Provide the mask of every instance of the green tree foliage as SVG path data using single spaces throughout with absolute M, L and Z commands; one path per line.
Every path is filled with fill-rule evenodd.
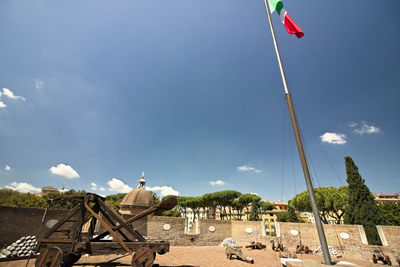
M 237 211 L 238 215 L 238 217 L 234 217 L 232 220 L 242 220 L 243 211 L 246 206 L 245 204 L 239 201 L 239 199 L 237 199 L 232 202 L 232 207 Z
M 161 216 L 176 217 L 181 217 L 181 213 L 176 207 L 170 210 L 164 211 L 161 212 Z
M 272 203 L 264 201 L 260 201 L 259 203 L 261 212 L 263 212 L 267 211 L 272 210 L 274 209 L 274 205 Z
M 288 210 L 287 212 L 282 212 L 277 214 L 277 221 L 280 222 L 293 222 L 304 223 L 305 221 L 301 218 L 299 214 L 296 214 L 295 209 L 291 203 L 291 201 L 289 201 Z
M 186 217 L 188 205 L 187 202 L 187 198 L 189 197 L 182 196 L 178 196 L 177 201 L 177 205 L 180 212 L 183 213 L 183 216 Z
M 254 202 L 253 200 L 251 208 L 249 215 L 249 220 L 252 221 L 257 221 L 261 220 L 260 215 L 264 213 L 269 210 L 272 210 L 274 207 L 275 206 L 271 203 L 259 200 L 260 199 L 262 199 L 258 196 L 253 198 Z
M 250 214 L 249 209 L 248 207 L 250 203 L 258 202 L 262 199 L 260 197 L 254 194 L 246 193 L 248 194 L 243 194 L 238 198 L 238 202 L 242 205 L 243 205 L 246 210 L 247 218 L 249 221 L 249 216 Z
M 385 217 L 388 225 L 399 226 L 400 226 L 400 207 L 399 203 L 380 203 L 378 205 Z
M 60 198 L 64 196 L 73 195 L 86 195 L 86 191 L 82 190 L 77 191 L 73 190 L 68 190 L 70 191 L 62 192 L 52 192 L 45 195 L 42 197 L 47 201 L 51 201 L 49 200 Z M 77 199 L 72 199 L 74 200 L 56 201 L 51 203 L 51 208 L 56 209 L 71 209 L 75 206 L 81 202 L 81 200 Z
M 207 193 L 202 196 L 204 205 L 207 208 L 208 212 L 208 218 L 216 219 L 215 218 L 215 212 L 218 205 L 218 195 L 215 193 Z
M 217 203 L 217 204 L 221 210 L 221 219 L 227 218 L 231 219 L 232 209 L 233 203 L 241 194 L 240 192 L 232 190 L 223 190 L 225 191 L 214 192 L 215 196 Z M 226 209 L 229 209 L 229 214 L 228 212 Z
M 260 221 L 259 211 L 260 207 L 260 201 L 256 202 L 252 202 L 251 210 L 249 216 L 249 221 Z
M 181 202 L 185 209 L 190 208 L 193 211 L 195 219 L 196 218 L 198 218 L 199 210 L 201 203 L 201 197 L 183 197 L 183 201 L 181 201 Z M 185 216 L 187 211 L 185 210 Z
M 106 196 L 106 200 L 107 204 L 111 206 L 114 210 L 118 212 L 119 210 L 119 205 L 124 197 L 126 196 L 126 193 L 117 193 L 119 194 L 115 194 Z
M 295 210 L 291 204 L 290 206 L 290 202 L 289 200 L 288 207 L 288 213 L 287 211 L 288 221 L 291 222 L 299 222 L 299 220 L 297 214 L 296 215 Z
M 25 207 L 32 207 L 43 208 L 47 207 L 47 203 L 52 199 L 60 198 L 64 196 L 71 195 L 83 195 L 87 193 L 84 191 L 79 191 L 71 190 L 64 192 L 60 193 L 54 192 L 48 194 L 44 196 L 39 196 L 34 194 L 28 193 L 22 193 L 9 189 L 0 189 L 0 205 L 10 206 Z M 81 201 L 76 199 L 74 200 L 60 201 L 52 202 L 51 208 L 56 209 L 70 209 Z
M 45 199 L 37 195 L 29 193 L 21 193 L 17 191 L 11 189 L 3 188 L 4 189 L 0 189 L 0 205 L 3 206 L 27 207 L 30 207 L 43 208 L 47 206 L 47 203 Z
M 156 195 L 158 194 L 152 191 L 147 191 L 151 193 L 153 198 L 153 202 L 154 204 L 158 204 L 160 201 L 160 199 L 158 195 Z
M 322 221 L 326 224 L 328 223 L 327 218 L 329 216 L 333 217 L 336 221 L 337 224 L 340 224 L 342 217 L 344 216 L 348 199 L 348 186 L 343 186 L 339 188 L 331 187 L 320 187 L 314 189 L 317 205 L 320 212 L 320 217 Z M 291 201 L 292 206 L 298 211 L 303 212 L 312 212 L 312 208 L 310 203 L 308 191 L 305 191 L 296 195 L 295 195 Z
M 289 222 L 288 217 L 288 216 L 287 212 L 280 212 L 282 213 L 278 213 L 277 216 L 277 221 L 280 222 Z
M 261 198 L 257 195 L 253 194 L 245 194 L 248 196 L 245 196 L 245 200 L 248 201 L 250 200 L 251 205 L 251 209 L 249 213 L 248 211 L 248 220 L 251 221 L 259 221 L 260 219 L 260 215 L 261 205 L 265 208 L 267 207 L 267 205 L 261 204 Z M 248 209 L 248 206 L 246 206 L 246 209 Z
M 347 176 L 347 181 L 349 188 L 349 194 L 348 203 L 345 214 L 345 223 L 363 225 L 366 233 L 369 244 L 381 244 L 380 239 L 375 225 L 382 225 L 386 224 L 386 220 L 381 210 L 374 201 L 374 197 L 367 186 L 365 185 L 365 181 L 359 173 L 358 168 L 353 161 L 351 157 L 345 157 L 346 172 Z

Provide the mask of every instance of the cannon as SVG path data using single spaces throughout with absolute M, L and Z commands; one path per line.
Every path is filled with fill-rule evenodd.
M 253 240 L 250 244 L 245 246 L 247 248 L 256 249 L 260 250 L 266 248 L 266 245 L 264 245 L 260 242 L 255 242 Z
M 285 250 L 284 249 L 284 247 L 282 243 L 280 242 L 279 241 L 277 245 L 275 245 L 275 243 L 272 239 L 271 246 L 272 250 L 276 252 L 281 251 Z
M 307 254 L 311 254 L 312 252 L 309 248 L 308 246 L 305 246 L 301 244 L 298 244 L 296 247 L 296 254 L 300 254 L 304 253 Z
M 80 259 L 81 255 L 86 254 L 94 255 L 123 254 L 128 253 L 132 256 L 131 265 L 134 267 L 146 267 L 151 266 L 155 259 L 156 253 L 163 254 L 169 251 L 170 244 L 166 241 L 160 240 L 148 240 L 132 227 L 131 223 L 153 213 L 158 210 L 169 210 L 176 206 L 177 200 L 175 196 L 170 197 L 127 220 L 125 220 L 105 202 L 105 198 L 93 193 L 88 193 L 85 195 L 80 195 L 66 196 L 52 201 L 60 201 L 76 199 L 80 200 L 78 204 L 68 212 L 64 218 L 59 221 L 45 233 L 39 236 L 36 252 L 40 253 L 35 263 L 35 267 L 67 267 L 71 266 Z M 95 226 L 97 222 L 105 229 L 96 235 L 94 233 Z M 86 235 L 82 235 L 82 228 L 85 223 L 90 224 Z M 112 240 L 103 238 L 109 235 L 112 237 Z
M 249 263 L 254 264 L 254 260 L 251 258 L 247 256 L 245 256 L 240 248 L 241 247 L 234 247 L 227 244 L 223 244 L 223 245 L 225 248 L 225 252 L 227 259 L 231 260 L 233 259 L 232 256 L 235 255 L 237 259 L 242 260 Z
M 392 265 L 392 264 L 391 260 L 389 256 L 384 254 L 384 252 L 380 249 L 374 249 L 372 254 L 371 257 L 372 261 L 376 264 L 379 262 L 377 261 L 383 261 L 381 262 L 385 265 Z

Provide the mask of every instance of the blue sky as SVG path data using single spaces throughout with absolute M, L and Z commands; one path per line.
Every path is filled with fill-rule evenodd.
M 283 89 L 263 1 L 259 0 L 149 1 L 51 1 L 0 1 L 0 32 L 1 40 L 0 60 L 0 186 L 35 192 L 47 185 L 98 192 L 103 195 L 127 191 L 136 186 L 142 171 L 146 172 L 147 186 L 160 195 L 177 192 L 181 195 L 194 196 L 221 190 L 232 189 L 245 193 L 258 193 L 263 199 L 286 200 L 306 189 L 290 127 Z M 288 0 L 283 2 L 290 15 L 306 34 L 301 40 L 288 34 L 275 13 L 272 17 L 289 84 L 312 165 L 315 186 L 339 186 L 345 183 L 344 157 L 348 155 L 353 158 L 371 191 L 378 193 L 400 193 L 400 122 L 399 118 L 400 76 L 399 1 L 346 1 L 346 7 L 336 1 Z

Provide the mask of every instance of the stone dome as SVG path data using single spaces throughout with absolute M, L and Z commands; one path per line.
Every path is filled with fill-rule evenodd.
M 144 189 L 145 188 L 136 188 L 128 193 L 123 199 L 120 204 L 120 207 L 142 207 L 146 208 L 150 207 L 154 205 L 153 198 L 152 194 Z
M 122 214 L 131 215 L 135 215 L 141 212 L 154 205 L 153 198 L 152 194 L 145 189 L 145 184 L 146 182 L 144 178 L 144 171 L 140 180 L 139 180 L 137 188 L 129 192 L 123 199 L 120 204 L 120 208 L 119 212 Z

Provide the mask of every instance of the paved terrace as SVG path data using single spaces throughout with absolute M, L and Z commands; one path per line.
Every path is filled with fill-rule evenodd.
M 253 264 L 246 263 L 235 259 L 231 260 L 226 259 L 224 247 L 215 246 L 189 246 L 191 247 L 172 246 L 169 253 L 162 255 L 157 255 L 153 267 L 195 267 L 199 266 L 204 267 L 226 267 L 235 266 L 280 267 L 279 253 L 271 251 L 269 248 L 261 250 L 254 250 L 242 248 L 244 254 L 254 259 L 255 263 Z M 130 266 L 131 257 L 127 255 L 107 255 L 103 256 L 84 256 L 73 266 L 88 267 L 92 267 L 96 266 L 101 267 Z M 18 260 L 20 261 L 1 262 L 0 267 L 24 267 L 26 264 L 26 260 Z M 353 267 L 359 266 L 366 267 L 383 265 L 381 264 L 375 265 L 369 261 L 355 260 L 343 258 L 339 260 L 345 260 L 357 264 Z M 314 259 L 322 261 L 322 255 L 297 255 L 301 259 Z M 35 261 L 34 259 L 29 262 L 30 267 L 35 267 Z

